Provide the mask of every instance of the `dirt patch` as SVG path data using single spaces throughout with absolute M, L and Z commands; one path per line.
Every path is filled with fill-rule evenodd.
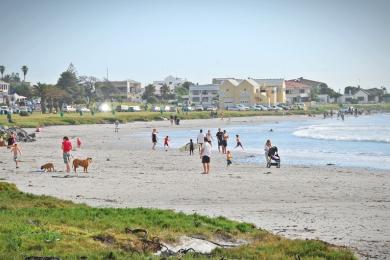
M 113 236 L 109 235 L 105 235 L 101 234 L 101 235 L 94 236 L 93 239 L 96 241 L 98 241 L 102 243 L 111 245 L 115 243 L 116 243 L 116 239 Z

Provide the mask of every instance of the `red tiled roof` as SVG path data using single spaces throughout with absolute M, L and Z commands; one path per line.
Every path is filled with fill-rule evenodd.
M 286 82 L 285 80 L 286 88 L 287 89 L 309 89 L 312 87 L 310 86 L 309 86 L 299 81 L 293 80 L 287 80 Z

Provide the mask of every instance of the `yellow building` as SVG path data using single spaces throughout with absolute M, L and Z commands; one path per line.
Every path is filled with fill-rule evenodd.
M 285 81 L 282 79 L 253 79 L 249 78 L 244 80 L 236 79 L 228 79 L 224 80 L 220 86 L 220 103 L 221 107 L 228 107 L 237 104 L 252 105 L 259 104 L 263 104 L 270 105 L 268 104 L 286 103 L 286 94 Z

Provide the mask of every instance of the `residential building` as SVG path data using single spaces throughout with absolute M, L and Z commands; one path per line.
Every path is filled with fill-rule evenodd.
M 301 78 L 298 79 L 288 80 L 286 82 L 286 100 L 289 104 L 305 102 L 310 102 L 311 100 L 311 91 L 313 87 L 314 86 L 306 84 L 300 80 Z
M 227 80 L 231 79 L 236 80 L 235 78 L 213 78 L 212 80 L 212 84 L 215 84 L 220 85 L 226 80 Z M 241 81 L 239 78 L 238 81 Z
M 349 86 L 344 89 L 344 95 L 340 97 L 338 101 L 341 103 L 357 103 L 361 104 L 368 103 L 379 103 L 384 101 L 384 97 L 386 96 L 386 88 L 384 87 L 378 88 L 362 89 L 359 85 L 358 87 L 350 86 Z
M 9 85 L 10 84 L 0 80 L 0 102 L 2 103 L 6 103 L 6 98 L 8 97 L 10 89 Z
M 189 100 L 191 104 L 207 106 L 216 105 L 218 105 L 219 101 L 219 85 L 215 84 L 200 85 L 194 84 L 195 85 L 190 85 L 189 90 Z
M 285 87 L 285 81 L 282 79 L 252 79 L 250 78 L 242 80 L 242 79 L 232 79 L 224 79 L 222 84 L 220 86 L 220 105 L 226 108 L 235 104 L 243 104 L 247 105 L 262 104 L 271 104 L 284 103 L 286 102 Z
M 351 89 L 348 91 L 344 93 L 344 95 L 339 98 L 339 102 L 344 103 L 356 103 L 363 104 L 368 103 L 369 94 L 366 90 L 359 88 L 355 89 Z
M 109 84 L 118 90 L 116 92 L 113 96 L 125 98 L 129 100 L 130 101 L 138 102 L 139 101 L 143 91 L 142 84 L 139 82 L 132 80 L 126 80 L 122 81 L 110 81 L 96 82 L 95 84 L 95 88 L 98 94 L 100 92 L 100 88 L 105 85 Z
M 161 95 L 161 87 L 165 85 L 167 85 L 168 86 L 171 93 L 179 86 L 183 84 L 186 80 L 187 79 L 184 79 L 176 77 L 169 75 L 171 76 L 167 76 L 164 80 L 154 81 L 153 80 L 153 84 L 155 87 L 156 91 L 156 95 Z

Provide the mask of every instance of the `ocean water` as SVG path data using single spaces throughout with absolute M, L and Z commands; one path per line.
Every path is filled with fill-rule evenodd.
M 233 125 L 225 127 L 230 137 L 228 148 L 235 154 L 240 153 L 240 161 L 264 164 L 264 145 L 267 139 L 271 140 L 273 145 L 277 146 L 283 164 L 298 165 L 321 165 L 334 164 L 338 166 L 361 167 L 384 169 L 390 169 L 390 114 L 376 114 L 356 117 L 348 116 L 344 122 L 335 118 L 321 119 L 307 119 L 276 122 L 263 124 Z M 171 140 L 171 146 L 176 148 L 181 147 L 192 138 L 195 142 L 200 129 L 188 130 L 183 131 L 177 128 L 171 131 L 160 132 L 159 136 L 162 144 L 163 136 L 169 135 Z M 234 149 L 236 133 L 240 135 L 245 150 L 242 152 L 240 148 Z M 215 141 L 216 128 L 211 128 L 212 133 Z M 217 149 L 215 144 L 212 149 Z M 209 128 L 203 128 L 205 132 Z

